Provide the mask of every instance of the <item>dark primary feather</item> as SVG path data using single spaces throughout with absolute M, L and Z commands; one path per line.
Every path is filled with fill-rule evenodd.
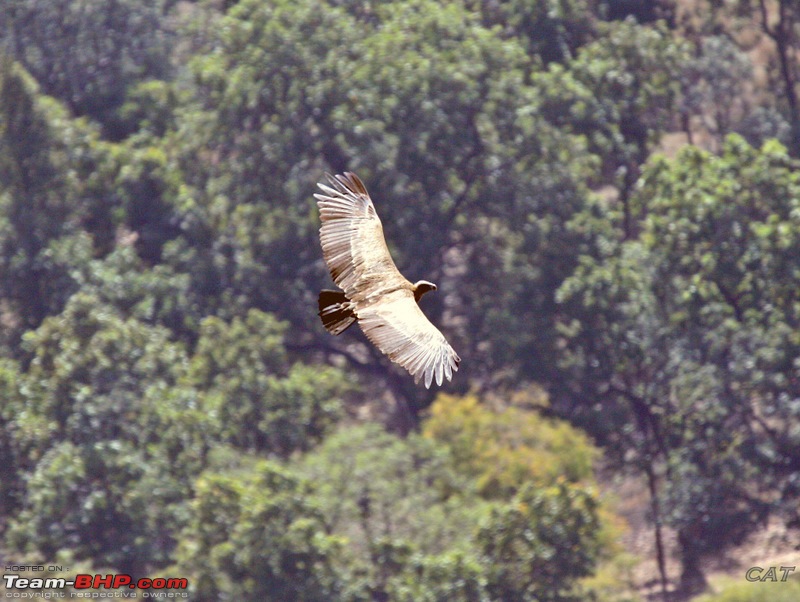
M 349 327 L 356 321 L 356 317 L 351 308 L 345 294 L 341 291 L 322 290 L 319 295 L 318 302 L 319 312 L 318 314 L 322 320 L 324 326 L 332 335 L 338 335 Z

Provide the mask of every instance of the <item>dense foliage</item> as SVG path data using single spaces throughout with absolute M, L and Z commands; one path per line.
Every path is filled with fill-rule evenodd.
M 664 584 L 688 595 L 705 587 L 702 558 L 740 541 L 771 519 L 800 526 L 800 63 L 800 8 L 790 0 L 616 2 L 599 0 L 436 1 L 270 0 L 7 0 L 0 16 L 0 548 L 5 558 L 149 575 L 170 572 L 188 576 L 197 600 L 623 600 L 625 583 L 599 589 L 590 577 L 615 560 L 619 528 L 597 485 L 596 468 L 643 480 Z M 332 339 L 316 319 L 316 291 L 330 285 L 317 242 L 318 219 L 312 193 L 323 172 L 357 171 L 375 198 L 393 256 L 405 275 L 439 283 L 422 305 L 464 359 L 446 394 L 419 389 L 354 330 Z M 676 533 L 681 579 L 668 584 L 663 531 Z

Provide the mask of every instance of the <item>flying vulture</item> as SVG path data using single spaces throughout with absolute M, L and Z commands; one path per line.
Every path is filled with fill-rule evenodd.
M 436 284 L 423 280 L 412 283 L 402 276 L 392 259 L 385 241 L 381 222 L 364 184 L 354 173 L 346 172 L 334 177 L 326 174 L 330 186 L 318 183 L 322 192 L 314 195 L 318 203 L 321 219 L 320 238 L 324 258 L 333 280 L 342 291 L 323 290 L 318 297 L 319 314 L 326 329 L 333 335 L 338 335 L 357 321 L 364 333 L 379 350 L 414 376 L 417 384 L 422 378 L 427 389 L 433 380 L 440 386 L 445 377 L 450 381 L 461 360 L 442 334 L 426 317 L 417 304 L 426 292 L 437 289 Z

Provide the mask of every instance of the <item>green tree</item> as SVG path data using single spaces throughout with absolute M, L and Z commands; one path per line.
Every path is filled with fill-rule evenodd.
M 170 165 L 164 152 L 158 148 L 150 146 L 140 150 L 121 147 L 118 158 L 120 165 L 119 175 L 116 183 L 119 191 L 119 204 L 124 212 L 124 224 L 133 234 L 135 238 L 134 245 L 140 257 L 149 263 L 158 263 L 161 259 L 164 244 L 180 234 L 178 205 L 183 184 L 181 174 Z
M 126 133 L 120 128 L 114 113 L 124 101 L 129 87 L 141 80 L 166 76 L 169 66 L 169 46 L 161 0 L 132 1 L 128 0 L 59 0 L 43 3 L 32 0 L 8 0 L 0 20 L 0 35 L 7 50 L 29 70 L 47 93 L 61 100 L 77 115 L 88 115 L 105 125 L 105 134 L 115 139 Z
M 484 602 L 490 599 L 485 571 L 474 554 L 457 551 L 433 555 L 415 555 L 410 558 L 408 569 L 392 581 L 392 599 L 404 602 L 449 602 Z
M 800 82 L 800 65 L 796 58 L 800 37 L 800 6 L 791 0 L 736 0 L 732 2 L 720 2 L 716 0 L 708 0 L 690 8 L 687 12 L 690 34 L 716 35 L 722 32 L 745 50 L 761 43 L 764 54 L 762 61 L 766 70 L 767 82 L 755 95 L 762 96 L 759 110 L 748 119 L 750 127 L 761 129 L 763 133 L 774 136 L 782 130 L 789 130 L 785 139 L 792 155 L 797 156 L 800 151 L 800 98 L 797 93 Z M 764 141 L 764 137 L 756 139 L 760 143 Z
M 752 94 L 753 65 L 747 54 L 736 46 L 730 38 L 723 36 L 712 36 L 702 39 L 696 56 L 685 66 L 682 75 L 682 97 L 680 110 L 684 128 L 690 145 L 694 143 L 693 121 L 699 121 L 703 129 L 712 135 L 720 146 L 725 137 L 737 129 L 737 125 L 748 118 L 753 109 L 744 91 L 750 89 L 748 93 Z M 748 124 L 748 129 L 753 129 L 753 124 Z
M 604 19 L 615 20 L 620 20 L 632 17 L 639 23 L 649 23 L 659 20 L 665 20 L 670 26 L 674 27 L 676 4 L 675 0 L 599 0 L 597 11 Z
M 134 233 L 128 233 L 118 241 L 113 252 L 104 257 L 90 260 L 75 268 L 72 273 L 81 291 L 98 299 L 100 303 L 114 308 L 125 316 L 151 326 L 159 326 L 167 329 L 173 338 L 191 347 L 197 342 L 201 320 L 210 303 L 192 288 L 191 275 L 178 271 L 168 264 L 151 265 L 140 257 L 135 248 L 137 238 Z
M 500 26 L 506 36 L 513 35 L 521 41 L 529 55 L 541 60 L 545 64 L 555 61 L 562 62 L 571 59 L 578 49 L 594 37 L 594 3 L 586 0 L 553 0 L 513 1 L 500 3 L 466 2 L 467 6 L 479 10 L 487 27 Z
M 576 579 L 591 574 L 598 555 L 598 523 L 596 501 L 590 492 L 563 482 L 551 487 L 543 488 L 525 487 L 509 502 L 494 509 L 488 519 L 482 525 L 476 539 L 487 572 L 488 590 L 493 600 L 528 600 L 562 602 L 584 599 L 574 588 Z
M 496 414 L 494 423 L 466 400 L 452 409 L 446 398 L 436 403 L 430 431 L 424 436 L 413 434 L 403 439 L 387 433 L 374 424 L 343 428 L 298 462 L 298 470 L 315 484 L 314 497 L 322 512 L 327 530 L 345 542 L 340 556 L 341 570 L 349 587 L 344 594 L 346 599 L 436 600 L 545 599 L 568 600 L 568 593 L 577 591 L 577 579 L 591 573 L 606 541 L 603 534 L 597 496 L 589 487 L 559 478 L 547 484 L 532 474 L 531 461 L 547 461 L 547 451 L 531 452 L 545 447 L 558 437 L 557 428 L 530 420 L 519 431 Z M 448 415 L 458 417 L 457 411 L 466 416 L 461 424 L 486 424 L 480 436 L 497 438 L 498 453 L 481 454 L 480 449 L 467 459 L 460 440 L 441 432 Z M 493 479 L 505 488 L 489 491 L 482 472 L 496 457 L 505 460 L 504 480 Z M 522 452 L 515 454 L 514 446 L 527 436 Z
M 601 39 L 583 47 L 574 60 L 565 65 L 554 65 L 537 79 L 544 96 L 543 110 L 548 119 L 562 128 L 587 137 L 590 149 L 602 160 L 600 173 L 595 182 L 612 184 L 617 188 L 619 201 L 623 208 L 623 234 L 627 237 L 633 236 L 635 225 L 630 214 L 630 198 L 643 165 L 676 113 L 681 65 L 687 58 L 687 46 L 676 41 L 665 27 L 645 27 L 630 21 L 606 23 Z
M 112 308 L 98 303 L 97 299 L 82 292 L 71 298 L 63 314 L 46 320 L 39 329 L 26 335 L 25 346 L 32 358 L 23 388 L 28 411 L 24 416 L 47 428 L 36 437 L 26 437 L 24 444 L 31 459 L 36 460 L 44 450 L 58 441 L 69 441 L 78 445 L 106 439 L 137 441 L 141 433 L 137 422 L 129 417 L 139 415 L 148 390 L 162 382 L 174 385 L 186 363 L 185 353 L 181 346 L 168 342 L 168 332 L 163 328 L 149 327 L 135 320 L 126 320 Z
M 217 318 L 207 317 L 200 325 L 200 335 L 185 383 L 200 392 L 202 408 L 219 422 L 222 439 L 244 450 L 273 453 L 285 457 L 296 451 L 305 451 L 323 438 L 341 415 L 343 395 L 349 388 L 340 371 L 330 367 L 320 368 L 298 363 L 289 365 L 284 346 L 284 336 L 287 325 L 279 322 L 273 316 L 251 309 L 244 320 L 236 318 L 229 324 Z
M 375 423 L 344 428 L 330 436 L 317 448 L 302 459 L 298 468 L 315 486 L 315 497 L 323 514 L 327 530 L 343 538 L 348 544 L 344 551 L 345 568 L 349 573 L 350 594 L 356 597 L 368 594 L 383 599 L 407 582 L 413 558 L 430 556 L 452 550 L 470 533 L 475 514 L 480 508 L 479 500 L 469 497 L 470 485 L 464 477 L 454 473 L 446 450 L 416 435 L 403 439 L 388 433 Z
M 23 486 L 24 473 L 17 454 L 12 427 L 16 414 L 22 410 L 19 404 L 14 402 L 17 397 L 19 374 L 19 367 L 15 362 L 5 359 L 0 364 L 0 395 L 5 402 L 0 407 L 0 454 L 5 460 L 0 471 L 0 516 L 10 516 L 18 509 Z
M 338 599 L 340 584 L 333 566 L 339 543 L 336 538 L 326 535 L 320 512 L 308 501 L 309 485 L 286 469 L 272 462 L 228 458 L 224 472 L 210 470 L 201 475 L 195 486 L 196 494 L 191 503 L 189 523 L 181 535 L 181 546 L 177 553 L 178 566 L 183 573 L 189 575 L 197 599 L 210 601 L 222 598 L 276 601 L 290 600 L 307 601 Z
M 699 564 L 703 555 L 737 540 L 763 522 L 771 512 L 795 517 L 797 446 L 794 427 L 797 421 L 796 397 L 797 305 L 794 299 L 799 276 L 795 263 L 798 241 L 796 165 L 776 142 L 755 150 L 738 137 L 730 137 L 720 157 L 689 147 L 673 161 L 655 159 L 646 171 L 635 199 L 635 214 L 641 217 L 639 239 L 605 246 L 607 253 L 588 258 L 561 291 L 565 302 L 577 302 L 573 322 L 563 327 L 571 342 L 564 360 L 577 397 L 593 417 L 598 400 L 602 400 L 603 422 L 609 428 L 593 430 L 620 465 L 631 463 L 649 480 L 656 526 L 665 521 L 677 528 L 682 557 L 682 588 L 690 592 L 705 587 Z
M 170 476 L 143 451 L 122 440 L 108 440 L 76 445 L 67 441 L 55 444 L 46 452 L 28 475 L 23 508 L 11 523 L 7 536 L 8 543 L 14 551 L 35 551 L 41 558 L 53 559 L 67 550 L 72 557 L 81 560 L 90 559 L 96 566 L 111 566 L 122 572 L 141 576 L 150 568 L 164 564 L 175 542 L 176 504 L 185 492 L 169 483 Z
M 181 346 L 169 342 L 167 330 L 128 319 L 84 292 L 73 295 L 62 314 L 46 319 L 38 329 L 25 336 L 25 349 L 32 359 L 8 402 L 15 411 L 8 425 L 13 437 L 14 456 L 28 475 L 19 499 L 21 510 L 10 523 L 8 541 L 13 550 L 33 550 L 50 559 L 60 550 L 70 550 L 76 559 L 89 559 L 98 564 L 140 573 L 150 566 L 164 564 L 174 544 L 174 525 L 191 474 L 201 467 L 212 429 L 192 406 L 191 396 L 170 394 L 188 361 Z
M 87 137 L 91 137 L 82 124 L 76 127 L 66 124 L 63 109 L 51 100 L 40 96 L 36 85 L 22 68 L 6 58 L 0 61 L 0 294 L 13 318 L 4 335 L 8 342 L 17 343 L 16 337 L 24 330 L 37 327 L 46 316 L 60 312 L 66 300 L 76 287 L 69 275 L 69 268 L 85 260 L 92 250 L 80 233 L 81 222 L 90 217 L 76 177 L 81 172 L 80 155 L 87 150 Z M 65 247 L 74 252 L 74 258 L 65 252 Z M 91 158 L 84 158 L 84 162 L 91 164 Z

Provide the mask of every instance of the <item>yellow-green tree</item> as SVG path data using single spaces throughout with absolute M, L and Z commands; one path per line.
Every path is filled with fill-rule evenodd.
M 592 481 L 593 463 L 599 453 L 584 434 L 563 421 L 544 418 L 536 412 L 511 406 L 498 411 L 489 408 L 474 395 L 459 397 L 441 394 L 431 408 L 422 428 L 423 435 L 445 445 L 450 449 L 458 470 L 476 479 L 479 492 L 487 498 L 505 499 L 519 491 L 521 487 L 532 483 L 539 487 L 550 486 L 558 482 L 587 483 Z

